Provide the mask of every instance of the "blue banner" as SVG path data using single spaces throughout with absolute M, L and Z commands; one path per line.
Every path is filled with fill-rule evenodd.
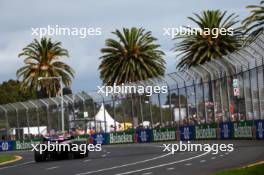
M 13 145 L 14 145 L 13 141 L 0 141 L 0 151 L 8 151 L 13 150 Z
M 255 121 L 256 131 L 256 138 L 259 139 L 264 139 L 264 120 L 257 120 Z
M 138 143 L 142 143 L 151 142 L 152 140 L 152 130 L 150 129 L 140 129 L 136 131 L 136 140 Z
M 233 123 L 229 122 L 225 123 L 221 123 L 220 126 L 220 138 L 223 139 L 231 139 L 233 134 L 232 135 L 233 127 Z
M 195 131 L 194 130 L 194 126 L 181 126 L 180 129 L 180 140 L 184 141 L 185 140 L 193 140 L 194 138 Z
M 90 143 L 95 144 L 93 145 L 99 144 L 103 144 L 101 145 L 108 144 L 108 135 L 110 134 L 106 133 L 98 133 L 96 134 L 92 134 L 90 138 Z

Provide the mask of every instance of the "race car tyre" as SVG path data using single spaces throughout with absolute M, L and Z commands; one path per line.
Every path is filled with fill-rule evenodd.
M 71 160 L 72 159 L 74 158 L 74 153 L 72 152 L 67 152 L 67 159 Z
M 41 162 L 46 160 L 46 158 L 45 154 L 40 154 L 40 152 L 36 151 L 34 153 L 34 157 L 36 162 Z
M 84 157 L 88 157 L 89 155 L 89 151 L 86 151 L 86 154 L 84 154 Z

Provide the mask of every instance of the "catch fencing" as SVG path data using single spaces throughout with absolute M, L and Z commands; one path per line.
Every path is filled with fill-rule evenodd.
M 141 126 L 150 129 L 174 128 L 178 131 L 186 130 L 186 125 L 191 130 L 197 130 L 197 126 L 207 126 L 221 128 L 227 128 L 222 123 L 231 123 L 234 129 L 234 123 L 246 122 L 252 124 L 254 130 L 256 127 L 256 121 L 264 120 L 264 35 L 262 32 L 252 43 L 235 52 L 221 58 L 212 60 L 201 65 L 192 67 L 187 70 L 179 71 L 160 77 L 152 78 L 147 80 L 129 84 L 135 86 L 167 86 L 169 90 L 165 93 L 147 94 L 126 95 L 128 94 L 117 94 L 107 95 L 93 91 L 83 91 L 73 95 L 63 95 L 65 121 L 64 121 L 66 129 L 75 129 L 87 131 L 92 129 L 97 133 L 106 132 L 107 121 L 105 115 L 103 120 L 98 121 L 94 118 L 100 109 L 104 109 L 104 115 L 108 114 L 115 120 L 119 122 L 117 127 L 115 122 L 112 131 L 134 129 Z M 0 128 L 2 132 L 17 139 L 25 139 L 32 137 L 32 133 L 40 135 L 45 132 L 56 131 L 62 130 L 61 125 L 61 97 L 57 97 L 0 105 Z M 101 108 L 103 103 L 104 108 Z

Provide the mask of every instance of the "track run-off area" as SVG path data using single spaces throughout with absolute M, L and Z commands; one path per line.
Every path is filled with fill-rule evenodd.
M 198 143 L 203 143 L 234 144 L 234 152 L 219 152 L 218 154 L 214 154 L 211 152 L 176 152 L 172 154 L 168 152 L 163 152 L 163 143 L 135 144 L 111 145 L 102 146 L 103 150 L 99 152 L 90 152 L 88 158 L 82 159 L 65 160 L 53 161 L 49 161 L 38 163 L 35 162 L 33 152 L 29 151 L 21 151 L 1 152 L 1 154 L 12 154 L 22 156 L 23 159 L 14 163 L 0 166 L 0 175 L 14 175 L 18 174 L 31 175 L 86 175 L 90 174 L 107 175 L 126 175 L 130 174 L 145 175 L 159 174 L 166 175 L 187 175 L 191 174 L 200 175 L 204 175 L 230 168 L 245 166 L 249 164 L 264 160 L 264 141 L 248 140 L 238 141 L 240 140 L 231 141 L 230 139 L 225 141 L 201 141 Z M 195 144 L 199 142 L 191 142 Z M 169 142 L 172 143 L 179 143 L 177 142 Z

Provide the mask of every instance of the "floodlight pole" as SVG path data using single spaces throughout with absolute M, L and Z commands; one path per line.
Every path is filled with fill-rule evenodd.
M 61 127 L 63 133 L 65 131 L 64 120 L 64 105 L 63 94 L 62 81 L 62 77 L 39 77 L 38 80 L 49 79 L 58 79 L 60 83 L 61 98 Z

